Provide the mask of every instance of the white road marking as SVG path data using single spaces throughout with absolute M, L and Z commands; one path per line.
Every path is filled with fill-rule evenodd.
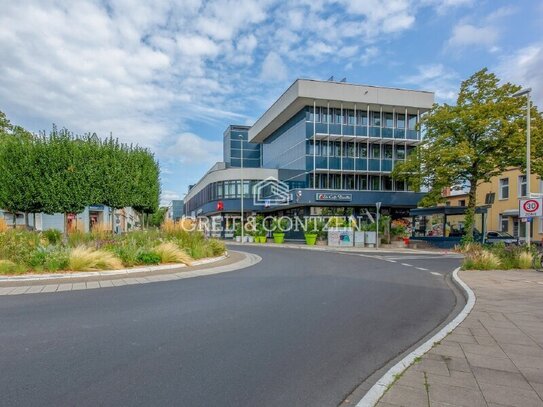
M 428 271 L 428 269 L 421 267 L 415 267 L 419 270 L 426 271 Z
M 397 261 L 396 260 L 384 259 L 387 261 L 391 263 L 397 263 Z
M 401 263 L 401 265 L 409 267 L 413 267 L 413 265 L 405 263 Z
M 431 272 L 431 274 L 438 276 L 442 276 L 442 274 L 437 272 Z

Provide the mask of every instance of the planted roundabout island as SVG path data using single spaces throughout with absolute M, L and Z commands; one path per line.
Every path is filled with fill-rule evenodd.
M 153 230 L 132 231 L 121 235 L 115 235 L 104 225 L 97 224 L 90 233 L 74 231 L 64 235 L 57 230 L 47 230 L 42 232 L 12 229 L 8 229 L 4 226 L 0 230 L 0 275 L 12 275 L 113 270 L 142 266 L 150 266 L 162 264 L 181 264 L 189 266 L 196 260 L 223 256 L 226 252 L 225 244 L 215 239 L 207 239 L 204 235 L 185 224 L 165 222 L 161 228 Z

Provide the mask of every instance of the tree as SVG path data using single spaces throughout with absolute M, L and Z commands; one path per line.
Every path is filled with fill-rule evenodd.
M 521 165 L 525 160 L 525 144 L 523 101 L 511 96 L 521 88 L 510 83 L 500 84 L 499 79 L 485 68 L 477 72 L 461 83 L 456 105 L 436 104 L 420 123 L 425 132 L 424 140 L 407 159 L 405 163 L 398 164 L 392 173 L 395 178 L 408 180 L 415 190 L 428 189 L 428 193 L 420 203 L 424 206 L 433 205 L 440 201 L 443 189 L 447 187 L 468 188 L 468 207 L 465 220 L 466 238 L 473 239 L 477 186 L 482 183 L 499 174 L 508 167 Z

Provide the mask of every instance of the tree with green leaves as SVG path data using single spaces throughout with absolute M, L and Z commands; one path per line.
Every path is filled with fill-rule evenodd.
M 69 213 L 81 213 L 87 205 L 101 204 L 117 209 L 131 206 L 142 214 L 151 214 L 157 212 L 160 192 L 160 172 L 159 165 L 150 151 L 140 147 L 121 143 L 111 137 L 102 141 L 94 134 L 77 136 L 65 129 L 58 130 L 55 125 L 49 134 L 34 135 L 17 126 L 13 126 L 4 114 L 0 112 L 0 207 L 14 213 L 18 212 L 31 213 L 42 212 L 50 214 L 57 213 Z
M 477 72 L 461 83 L 456 105 L 435 104 L 429 113 L 422 119 L 420 124 L 424 130 L 424 139 L 404 163 L 397 164 L 392 175 L 399 180 L 408 180 L 414 190 L 428 189 L 428 193 L 420 204 L 424 206 L 434 205 L 442 200 L 442 191 L 448 187 L 468 189 L 468 206 L 465 226 L 467 239 L 473 238 L 477 188 L 480 184 L 501 173 L 508 167 L 521 165 L 525 160 L 526 145 L 525 136 L 525 101 L 511 96 L 521 88 L 510 83 L 500 83 L 499 79 L 485 68 Z

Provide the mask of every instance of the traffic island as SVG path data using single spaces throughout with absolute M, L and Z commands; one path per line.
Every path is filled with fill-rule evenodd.
M 227 255 L 195 261 L 191 266 L 175 264 L 141 268 L 82 273 L 69 273 L 46 276 L 42 275 L 29 275 L 14 277 L 5 277 L 0 279 L 0 295 L 34 294 L 113 287 L 135 284 L 141 284 L 182 279 L 210 275 L 239 270 L 260 262 L 261 258 L 253 254 L 234 251 L 229 251 Z

